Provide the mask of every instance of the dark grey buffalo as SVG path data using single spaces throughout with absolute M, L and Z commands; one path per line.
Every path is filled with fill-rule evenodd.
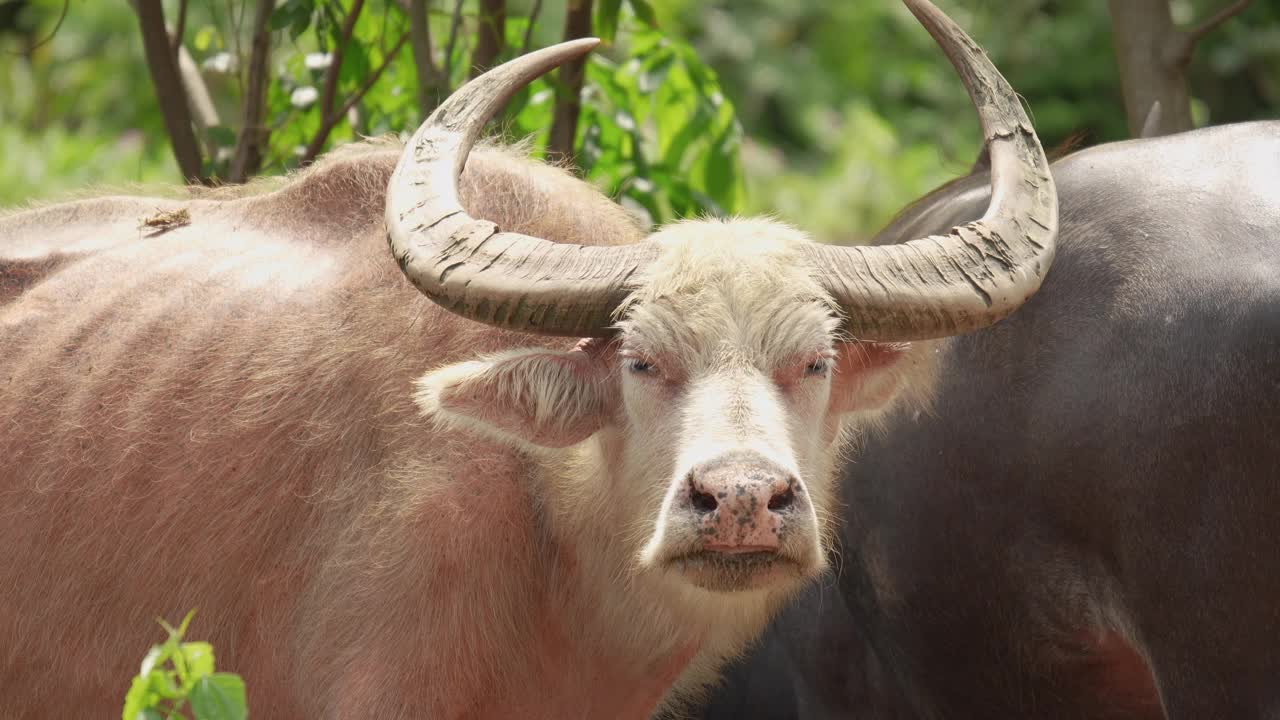
M 1056 262 L 1041 290 L 1015 317 L 984 331 L 945 342 L 933 411 L 899 413 L 857 451 L 843 476 L 846 522 L 836 577 L 789 609 L 767 634 L 761 651 L 734 670 L 708 718 L 1271 718 L 1280 712 L 1280 122 L 1218 127 L 1159 139 L 1109 144 L 1078 153 L 1054 164 L 1062 221 Z M 974 175 L 943 188 L 904 213 L 877 240 L 920 235 L 980 216 L 989 201 L 986 176 Z

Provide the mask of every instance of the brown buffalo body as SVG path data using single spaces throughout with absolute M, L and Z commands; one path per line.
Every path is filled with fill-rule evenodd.
M 273 193 L 233 200 L 96 199 L 17 214 L 0 222 L 0 520 L 0 717 L 108 716 L 117 709 L 146 646 L 158 636 L 155 616 L 173 619 L 198 606 L 192 635 L 213 641 L 221 666 L 247 677 L 253 713 L 262 718 L 389 715 L 429 707 L 444 692 L 478 698 L 471 716 L 513 711 L 527 698 L 573 698 L 590 715 L 645 715 L 689 659 L 695 641 L 676 639 L 649 658 L 610 656 L 607 647 L 590 647 L 589 673 L 562 671 L 582 665 L 580 635 L 565 624 L 591 624 L 594 609 L 575 596 L 575 557 L 550 536 L 521 480 L 533 470 L 525 459 L 496 445 L 432 429 L 412 402 L 411 382 L 429 368 L 515 344 L 517 336 L 456 318 L 439 309 L 405 283 L 386 249 L 381 199 L 398 151 L 374 151 L 336 160 Z M 463 197 L 476 212 L 510 227 L 557 240 L 626 241 L 642 235 L 621 209 L 563 173 L 491 152 L 472 157 Z M 141 220 L 179 206 L 190 212 L 190 225 L 157 234 Z M 421 644 L 429 625 L 460 654 L 443 659 Z M 434 574 L 415 572 L 431 556 Z M 572 339 L 541 342 L 569 348 Z

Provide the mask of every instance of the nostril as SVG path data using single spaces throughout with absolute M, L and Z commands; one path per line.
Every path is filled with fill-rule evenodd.
M 701 513 L 710 513 L 716 510 L 718 506 L 715 496 L 692 487 L 691 492 L 691 502 L 694 509 Z
M 775 512 L 785 510 L 792 506 L 795 500 L 795 492 L 790 484 L 784 492 L 775 494 L 768 503 L 768 509 Z

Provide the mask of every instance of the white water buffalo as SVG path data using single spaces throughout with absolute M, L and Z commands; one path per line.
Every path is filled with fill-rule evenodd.
M 784 718 L 1134 720 L 1177 719 L 1258 720 L 1280 716 L 1280 352 L 1280 122 L 1259 122 L 1101 146 L 1066 157 L 1052 166 L 1061 201 L 1061 227 L 1055 268 L 1037 295 L 1015 317 L 988 330 L 939 343 L 939 382 L 927 412 L 891 412 L 846 465 L 841 492 L 848 519 L 838 548 L 839 572 L 787 612 L 751 663 L 736 669 L 708 717 L 753 720 Z M 882 242 L 978 217 L 989 200 L 985 173 L 950 184 L 912 207 L 879 236 Z
M 764 627 L 771 613 L 825 567 L 833 526 L 833 470 L 844 440 L 886 407 L 927 390 L 935 361 L 931 339 L 982 328 L 1006 316 L 1036 291 L 1053 258 L 1058 207 L 1046 160 L 1013 92 L 968 37 L 925 0 L 907 1 L 958 69 L 979 111 L 995 170 L 995 200 L 983 219 L 897 247 L 845 248 L 811 245 L 800 232 L 769 221 L 688 222 L 643 238 L 618 207 L 561 172 L 495 151 L 470 153 L 487 119 L 532 78 L 595 45 L 583 40 L 532 53 L 475 79 L 441 106 L 402 150 L 340 154 L 265 194 L 171 200 L 106 197 L 12 214 L 0 222 L 0 697 L 10 717 L 72 717 L 115 710 L 156 616 L 200 608 L 195 632 L 214 642 L 223 666 L 246 677 L 253 714 L 263 718 L 643 718 L 695 694 Z

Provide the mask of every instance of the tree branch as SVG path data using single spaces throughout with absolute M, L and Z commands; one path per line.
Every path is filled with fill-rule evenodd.
M 202 155 L 193 130 L 189 102 L 180 75 L 170 38 L 165 25 L 161 0 L 137 0 L 134 4 L 139 20 L 147 64 L 174 154 L 180 170 L 187 181 L 207 181 L 202 175 Z
M 239 61 L 244 57 L 241 44 L 243 26 L 244 8 L 243 3 L 237 3 L 232 0 L 225 0 L 228 7 L 227 22 L 232 25 L 233 31 L 229 33 L 232 41 L 232 51 L 237 63 L 236 71 L 233 75 L 238 93 L 243 97 L 245 92 L 244 70 L 239 67 Z M 236 14 L 237 6 L 241 12 Z
M 206 84 L 197 64 L 182 41 L 182 35 L 175 31 L 170 33 L 170 42 L 174 49 L 179 74 L 189 106 L 195 131 L 198 137 L 204 139 L 205 153 L 212 158 L 218 148 L 207 134 L 209 128 L 219 126 L 221 121 Z M 138 8 L 136 0 L 129 1 L 136 14 Z M 166 31 L 170 30 L 166 22 Z
M 1252 0 L 1239 0 L 1222 9 L 1199 24 L 1183 32 L 1177 33 L 1171 42 L 1168 56 L 1170 61 L 1184 67 L 1190 63 L 1196 47 L 1205 37 L 1226 22 L 1242 12 L 1251 5 Z
M 1148 138 L 1158 136 L 1162 114 L 1161 104 L 1159 100 L 1155 100 L 1152 104 L 1140 131 L 1138 138 Z
M 529 53 L 532 46 L 533 31 L 542 7 L 542 0 L 534 0 L 528 16 L 528 23 L 524 34 L 520 52 L 521 55 Z
M 310 163 L 319 155 L 329 135 L 336 126 L 347 114 L 367 93 L 378 80 L 410 38 L 410 32 L 404 32 L 391 50 L 386 53 L 381 64 L 369 75 L 358 89 L 334 112 L 323 117 L 321 126 L 305 150 L 300 163 L 305 164 Z
M 476 46 L 472 56 L 470 77 L 474 78 L 494 65 L 501 53 L 505 43 L 505 25 L 506 11 L 505 0 L 479 0 L 479 5 L 476 35 Z
M 456 0 L 451 20 L 450 31 L 444 58 L 444 75 L 445 83 L 448 84 L 452 82 L 453 57 L 462 17 L 463 0 Z
M 177 57 L 179 71 L 189 103 L 196 132 L 204 139 L 205 151 L 209 157 L 213 157 L 218 147 L 208 135 L 209 128 L 221 125 L 221 121 L 206 84 L 194 59 L 183 43 L 179 44 Z
M 1184 67 L 1168 62 L 1162 51 L 1178 33 L 1172 22 L 1169 0 L 1109 0 L 1108 4 L 1113 27 L 1113 42 L 1119 70 L 1128 127 L 1131 136 L 1138 137 L 1144 132 L 1166 135 L 1191 129 L 1190 101 Z M 1150 109 L 1157 100 L 1162 108 L 1154 127 L 1144 128 Z
M 326 73 L 319 106 L 322 118 L 330 116 L 336 98 L 341 66 L 345 49 L 354 31 L 354 27 L 364 5 L 365 0 L 354 0 L 352 7 L 344 19 L 340 32 L 339 40 L 331 52 L 331 61 Z
M 269 130 L 263 124 L 270 71 L 271 34 L 269 22 L 275 6 L 274 0 L 258 0 L 255 12 L 248 76 L 247 92 L 245 96 L 240 132 L 228 178 L 230 182 L 241 183 L 258 172 L 261 166 L 264 148 L 267 142 Z
M 440 89 L 440 71 L 435 62 L 428 13 L 429 0 L 413 0 L 405 10 L 409 14 L 412 49 L 418 78 L 417 94 L 419 109 L 423 119 L 434 109 Z
M 581 57 L 567 63 L 560 68 L 558 76 L 557 95 L 547 149 L 547 158 L 554 162 L 572 162 L 575 144 L 576 132 L 581 105 L 581 93 L 585 73 L 586 57 Z M 567 41 L 587 36 L 591 33 L 592 0 L 570 0 L 566 13 L 563 39 Z
M 177 21 L 171 42 L 172 44 L 172 52 L 176 60 L 178 56 L 179 50 L 182 46 L 184 41 L 188 7 L 188 0 L 180 0 Z
M 38 40 L 28 37 L 22 49 L 16 52 L 6 51 L 7 54 L 22 56 L 30 62 L 33 53 L 37 49 L 52 41 L 59 31 L 67 17 L 72 0 L 64 0 L 61 10 L 52 30 L 44 37 Z

